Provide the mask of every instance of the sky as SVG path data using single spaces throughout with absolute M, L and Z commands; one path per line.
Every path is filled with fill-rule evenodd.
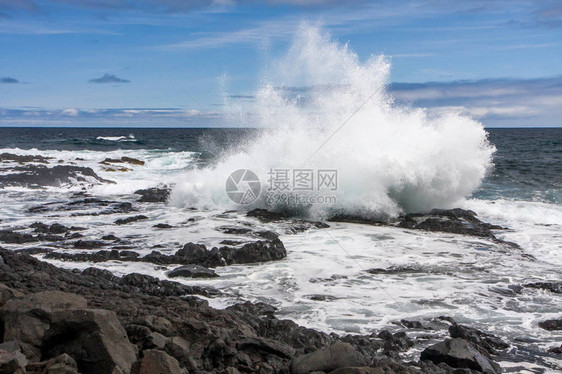
M 226 99 L 251 100 L 262 79 L 264 66 L 285 52 L 299 27 L 303 23 L 316 25 L 342 44 L 346 44 L 364 61 L 375 55 L 384 55 L 392 65 L 387 89 L 399 103 L 436 110 L 456 110 L 471 116 L 489 127 L 560 127 L 562 123 L 562 5 L 561 1 L 499 0 L 474 1 L 417 0 L 396 1 L 324 0 L 187 0 L 0 0 L 0 126 L 78 126 L 185 127 L 230 126 L 222 119 Z

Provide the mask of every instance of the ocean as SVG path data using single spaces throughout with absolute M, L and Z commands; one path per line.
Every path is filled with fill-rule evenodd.
M 240 301 L 262 301 L 278 306 L 280 316 L 320 330 L 339 333 L 367 333 L 403 318 L 418 319 L 444 315 L 515 341 L 532 341 L 539 352 L 562 340 L 562 335 L 537 328 L 538 321 L 561 316 L 562 308 L 559 298 L 543 290 L 519 289 L 520 285 L 538 281 L 561 281 L 562 274 L 562 129 L 487 129 L 489 146 L 495 148 L 491 167 L 479 185 L 469 195 L 445 199 L 442 205 L 418 183 L 419 193 L 409 187 L 409 196 L 429 197 L 433 208 L 458 207 L 473 210 L 481 220 L 507 228 L 494 233 L 498 239 L 518 244 L 520 249 L 506 247 L 485 238 L 382 226 L 330 222 L 330 228 L 296 233 L 279 224 L 258 222 L 244 215 L 247 210 L 260 206 L 260 201 L 245 205 L 229 200 L 224 186 L 232 167 L 231 160 L 246 152 L 239 147 L 248 142 L 259 143 L 265 137 L 264 130 L 248 129 L 0 128 L 0 153 L 49 156 L 49 164 L 91 167 L 98 176 L 116 183 L 77 180 L 56 187 L 22 186 L 4 186 L 0 191 L 0 229 L 27 228 L 36 221 L 88 228 L 82 234 L 93 239 L 112 234 L 122 239 L 121 248 L 129 248 L 142 256 L 155 251 L 170 255 L 188 241 L 217 247 L 225 238 L 244 239 L 244 234 L 225 235 L 224 226 L 254 226 L 279 232 L 289 255 L 281 261 L 216 268 L 219 278 L 207 279 L 175 278 L 181 283 L 213 286 L 224 292 L 224 296 L 208 299 L 212 306 L 222 308 Z M 117 275 L 139 272 L 163 279 L 173 266 L 112 260 L 98 263 L 49 259 L 52 264 L 71 269 L 84 269 L 91 266 L 107 269 Z M 130 202 L 149 219 L 126 225 L 114 225 L 114 219 L 128 217 L 134 213 L 104 214 L 105 205 L 89 205 L 80 210 L 58 207 L 75 197 L 77 193 L 107 201 Z M 346 198 L 346 177 L 359 173 L 338 164 L 339 184 L 337 210 L 347 209 L 369 213 L 368 205 L 381 210 L 380 200 L 366 200 L 360 208 L 356 197 Z M 136 203 L 135 190 L 164 185 L 173 187 L 169 203 Z M 144 165 L 118 164 L 124 171 L 111 171 L 111 167 L 100 163 L 107 158 L 118 159 L 124 156 L 144 161 Z M 89 252 L 68 245 L 58 246 L 45 243 L 35 255 L 42 259 L 49 250 L 73 253 Z M 292 210 L 296 218 L 325 219 L 326 209 L 304 209 Z M 552 367 L 548 359 L 535 354 L 529 367 Z M 412 271 L 371 274 L 366 271 L 372 268 L 404 268 Z M 256 170 L 265 190 L 267 176 L 261 173 L 259 159 L 247 166 Z M 2 174 L 12 173 L 19 164 L 5 160 L 2 164 Z M 38 243 L 1 245 L 15 250 L 38 247 Z M 372 186 L 378 192 L 380 185 L 354 187 L 353 193 L 362 194 Z M 160 223 L 171 225 L 165 230 L 153 228 Z M 396 214 L 394 205 L 385 213 L 390 216 Z M 30 213 L 30 207 L 47 207 Z M 406 206 L 398 206 L 402 213 L 409 210 Z M 351 169 L 365 166 L 349 163 Z

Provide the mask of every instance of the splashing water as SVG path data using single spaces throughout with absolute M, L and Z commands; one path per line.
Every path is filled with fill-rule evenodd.
M 322 216 L 334 211 L 367 215 L 395 215 L 399 213 L 451 207 L 469 195 L 477 188 L 492 165 L 493 146 L 489 144 L 482 124 L 456 113 L 431 114 L 425 110 L 398 106 L 383 88 L 389 76 L 390 64 L 383 56 L 373 56 L 363 63 L 347 45 L 340 44 L 316 28 L 303 25 L 297 32 L 291 45 L 283 57 L 271 63 L 255 96 L 255 101 L 244 121 L 252 126 L 265 128 L 259 137 L 244 145 L 244 150 L 225 155 L 214 167 L 189 172 L 176 184 L 170 202 L 177 206 L 195 206 L 201 208 L 229 208 L 235 206 L 224 191 L 225 179 L 236 169 L 250 169 L 258 175 L 265 186 L 269 169 L 336 169 L 338 173 L 337 203 L 306 205 L 307 213 Z M 263 193 L 249 208 L 267 207 Z M 356 111 L 351 119 L 326 144 L 320 146 Z

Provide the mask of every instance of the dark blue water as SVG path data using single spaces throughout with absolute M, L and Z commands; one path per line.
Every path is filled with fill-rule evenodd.
M 479 198 L 496 199 L 500 198 L 535 201 L 541 201 L 558 204 L 562 204 L 562 128 L 551 128 L 547 129 L 488 129 L 490 142 L 496 146 L 497 151 L 494 156 L 494 168 L 491 173 L 486 179 L 479 190 L 475 192 L 474 196 Z
M 243 146 L 247 142 L 251 142 L 252 138 L 259 135 L 260 130 L 252 129 L 151 129 L 97 128 L 0 128 L 0 148 L 5 149 L 72 150 L 108 151 L 122 149 L 154 149 L 174 151 L 193 151 L 201 153 L 201 158 L 209 162 L 233 147 Z M 540 201 L 558 204 L 562 204 L 562 128 L 551 128 L 547 129 L 488 129 L 490 142 L 496 146 L 497 151 L 494 157 L 495 167 L 479 189 L 474 193 L 475 197 L 487 199 L 510 199 Z M 120 137 L 127 137 L 120 141 L 99 138 Z

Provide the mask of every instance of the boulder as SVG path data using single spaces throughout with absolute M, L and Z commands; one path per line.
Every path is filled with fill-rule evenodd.
M 553 347 L 549 349 L 548 350 L 549 353 L 562 354 L 562 344 L 561 346 L 557 347 L 559 346 Z
M 165 347 L 167 352 L 175 358 L 182 364 L 184 365 L 189 364 L 192 359 L 190 355 L 191 347 L 191 343 L 182 337 L 178 336 L 175 336 L 170 338 L 167 342 Z
M 182 374 L 182 371 L 177 360 L 161 350 L 145 350 L 143 353 L 143 358 L 135 364 L 131 373 L 132 374 Z
M 141 160 L 125 156 L 123 156 L 122 158 L 121 156 L 121 161 L 124 162 L 135 165 L 139 165 L 141 166 L 145 164 L 145 162 Z
M 285 258 L 287 254 L 284 245 L 279 239 L 268 241 L 261 240 L 245 244 L 241 248 L 229 247 L 227 246 L 219 248 L 220 253 L 227 264 L 239 264 L 263 262 L 278 260 Z
M 167 201 L 170 194 L 170 189 L 166 188 L 151 188 L 147 189 L 143 189 L 135 191 L 135 194 L 141 195 L 138 201 L 141 202 L 164 203 Z
M 121 219 L 117 219 L 114 223 L 117 225 L 121 225 L 148 219 L 148 217 L 143 215 L 136 215 L 138 216 L 133 216 Z
M 476 218 L 476 213 L 472 211 L 457 208 L 448 210 L 435 209 L 427 213 L 413 213 L 407 214 L 400 219 L 398 226 L 403 228 L 452 233 L 484 237 L 492 239 L 496 239 L 491 230 L 496 229 L 501 229 L 501 227 L 488 224 Z
M 18 352 L 22 354 L 28 361 L 35 362 L 40 360 L 40 351 L 39 349 L 28 344 L 18 342 L 14 341 L 7 341 L 0 344 L 0 350 L 1 350 L 13 353 Z
M 30 162 L 37 163 L 42 163 L 47 164 L 50 157 L 46 157 L 39 155 L 19 155 L 7 153 L 2 153 L 0 156 L 0 161 L 7 161 L 16 162 L 21 164 Z
M 286 213 L 276 212 L 269 211 L 265 209 L 258 209 L 260 208 L 249 211 L 247 214 L 248 217 L 254 217 L 258 219 L 263 222 L 272 222 L 284 220 L 290 218 L 290 215 Z
M 458 324 L 455 324 L 449 327 L 449 333 L 452 338 L 461 338 L 466 340 L 472 343 L 477 346 L 484 348 L 488 353 L 493 354 L 497 354 L 496 350 L 501 350 L 505 349 L 510 346 L 504 342 L 496 336 L 477 330 L 477 329 Z
M 76 361 L 72 357 L 65 353 L 54 358 L 40 362 L 34 363 L 26 366 L 27 373 L 55 374 L 78 374 L 78 367 Z
M 185 265 L 177 268 L 173 270 L 168 273 L 168 277 L 173 278 L 177 277 L 200 278 L 213 278 L 218 276 L 213 270 L 197 265 Z
M 436 364 L 444 363 L 454 368 L 465 368 L 491 374 L 500 373 L 500 367 L 481 352 L 469 342 L 463 339 L 457 338 L 452 338 L 428 347 L 421 354 L 421 360 L 426 360 L 431 361 Z
M 0 307 L 1 307 L 8 301 L 15 298 L 23 297 L 24 295 L 22 292 L 12 289 L 1 283 L 0 284 Z
M 0 350 L 0 374 L 25 374 L 25 368 L 27 361 L 24 355 L 20 352 L 9 352 L 4 350 Z
M 3 341 L 8 341 L 13 340 L 39 347 L 48 328 L 53 313 L 58 310 L 69 310 L 81 308 L 85 308 L 87 303 L 85 298 L 74 294 L 57 291 L 46 291 L 28 295 L 21 298 L 9 300 L 0 310 L 0 317 L 4 325 L 4 332 Z
M 537 282 L 533 283 L 530 283 L 525 285 L 525 287 L 546 290 L 555 293 L 562 293 L 562 282 Z
M 543 328 L 543 329 L 551 331 L 558 330 L 562 330 L 562 318 L 558 319 L 546 320 L 545 321 L 539 322 L 539 327 Z
M 84 374 L 112 374 L 117 368 L 125 373 L 129 373 L 133 364 L 136 360 L 136 355 L 133 347 L 127 338 L 127 334 L 117 318 L 116 314 L 112 311 L 97 309 L 78 309 L 74 310 L 63 310 L 54 312 L 51 318 L 51 324 L 49 329 L 45 334 L 42 346 L 43 357 L 52 357 L 67 353 L 76 359 L 79 371 Z
M 383 348 L 385 353 L 396 352 L 404 352 L 413 347 L 414 343 L 411 339 L 410 340 L 405 332 L 399 332 L 394 334 L 387 330 L 382 330 L 378 335 L 378 337 L 384 340 Z
M 367 362 L 366 358 L 358 353 L 351 344 L 347 343 L 337 342 L 324 349 L 318 350 L 308 354 L 294 358 L 291 362 L 290 369 L 292 374 L 307 374 L 314 371 L 320 371 L 329 372 L 340 368 L 351 367 L 365 366 Z
M 192 243 L 191 242 L 185 244 L 181 249 L 176 252 L 176 256 L 192 259 L 196 261 L 204 259 L 208 254 L 208 252 L 205 245 Z
M 92 240 L 79 240 L 74 243 L 74 247 L 78 249 L 97 249 L 107 245 L 107 244 L 102 241 Z
M 13 169 L 19 173 L 15 173 L 0 175 L 0 187 L 11 186 L 33 187 L 42 186 L 48 186 L 59 187 L 65 184 L 73 184 L 79 182 L 114 183 L 114 182 L 100 178 L 90 167 L 82 167 L 63 165 L 54 166 L 53 168 L 30 166 Z
M 20 244 L 33 242 L 38 241 L 38 238 L 33 236 L 34 235 L 24 233 L 20 233 L 8 230 L 2 230 L 0 233 L 0 241 L 3 242 L 13 244 Z

